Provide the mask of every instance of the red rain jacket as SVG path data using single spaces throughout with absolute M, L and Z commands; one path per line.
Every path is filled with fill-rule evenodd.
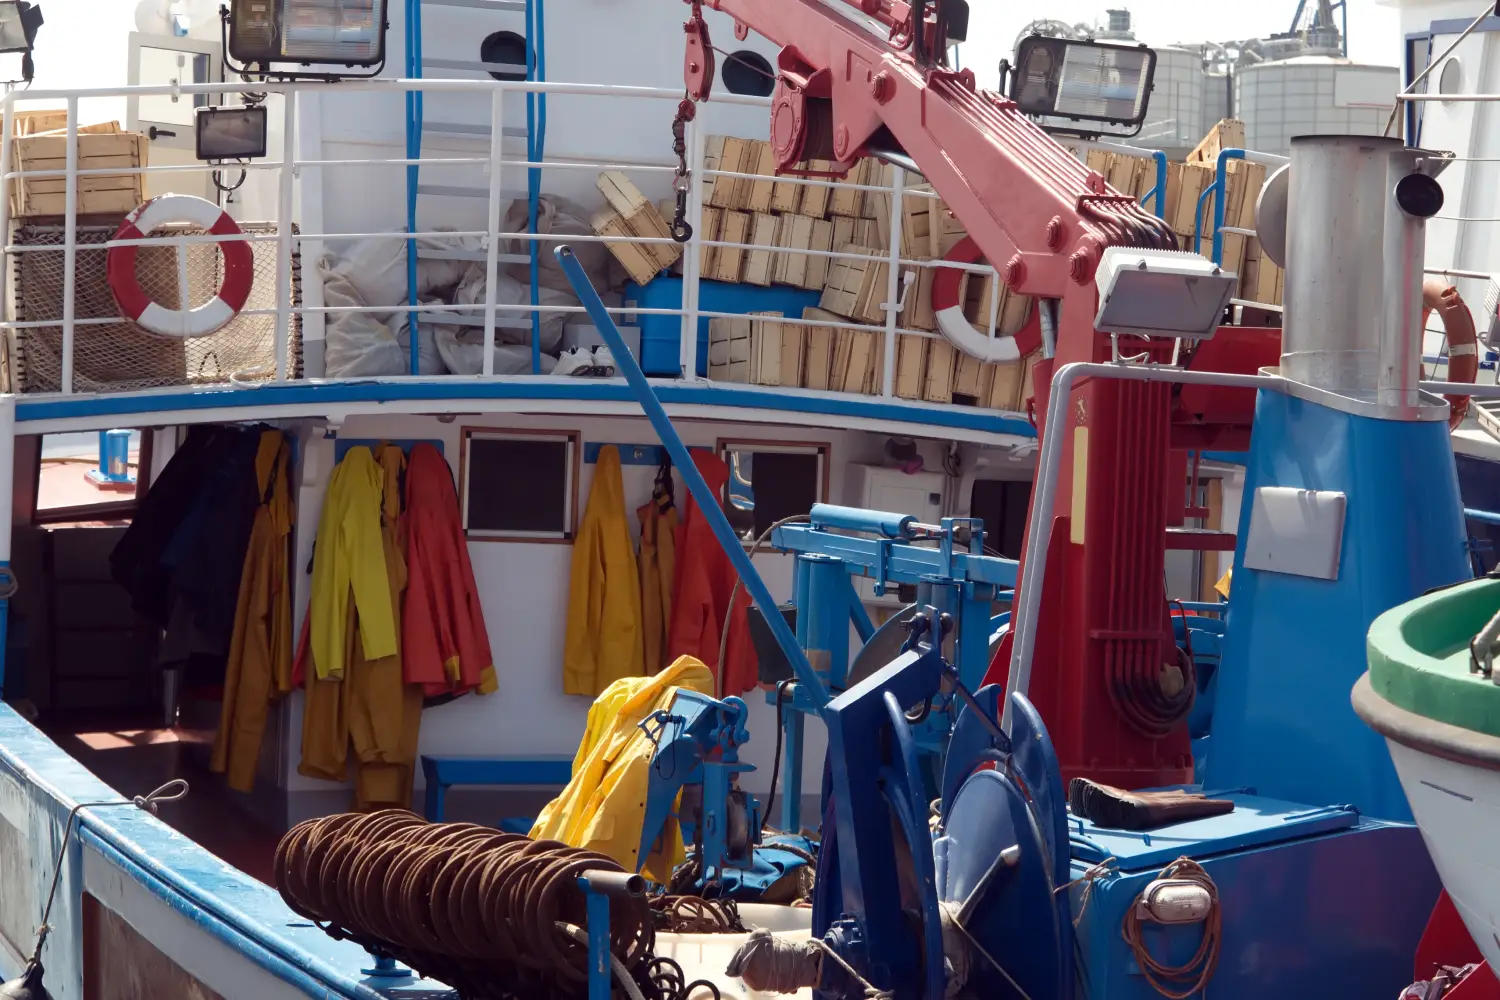
M 462 526 L 451 470 L 441 453 L 431 444 L 417 443 L 410 453 L 405 485 L 408 540 L 408 581 L 403 609 L 402 648 L 405 682 L 422 685 L 426 697 L 469 692 L 490 693 L 497 688 L 490 644 Z
M 716 677 L 719 697 L 741 694 L 757 685 L 758 665 L 749 636 L 746 611 L 752 600 L 743 587 L 737 595 L 726 652 L 727 664 L 721 672 L 719 662 L 720 635 L 730 596 L 739 578 L 694 498 L 689 497 L 683 521 L 676 529 L 676 562 L 673 586 L 672 615 L 668 641 L 668 663 L 683 655 L 693 656 L 709 667 Z M 729 477 L 728 467 L 719 457 L 707 452 L 693 451 L 694 463 L 715 494 L 721 493 Z

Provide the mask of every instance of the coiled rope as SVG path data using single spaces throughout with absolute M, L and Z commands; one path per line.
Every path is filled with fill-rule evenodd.
M 566 928 L 586 926 L 586 901 L 576 877 L 589 870 L 622 871 L 613 859 L 593 852 L 466 823 L 429 823 L 405 810 L 386 810 L 368 814 L 340 814 L 298 824 L 281 839 L 275 855 L 274 883 L 289 907 L 337 938 L 347 938 L 372 951 L 388 954 L 428 977 L 446 982 L 468 1000 L 579 996 L 587 986 L 587 948 Z M 624 969 L 633 975 L 645 965 L 654 944 L 652 918 L 645 898 L 611 899 L 611 953 Z
M 1159 872 L 1158 880 L 1171 879 L 1195 883 L 1203 887 L 1209 895 L 1210 907 L 1198 949 L 1188 961 L 1178 966 L 1168 966 L 1152 957 L 1145 943 L 1137 904 L 1128 906 L 1122 925 L 1122 936 L 1132 951 L 1137 964 L 1149 984 L 1166 1000 L 1185 1000 L 1205 989 L 1215 970 L 1220 950 L 1222 918 L 1217 888 L 1212 878 L 1201 865 L 1189 858 L 1181 857 Z M 1181 990 L 1182 984 L 1191 984 Z

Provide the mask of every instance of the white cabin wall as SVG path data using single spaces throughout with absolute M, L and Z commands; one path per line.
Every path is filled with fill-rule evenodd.
M 591 699 L 562 694 L 562 663 L 572 551 L 571 545 L 475 541 L 468 546 L 484 609 L 500 686 L 495 695 L 465 697 L 423 713 L 420 753 L 571 754 L 577 749 Z M 438 439 L 457 477 L 463 427 L 516 427 L 579 430 L 583 443 L 650 444 L 657 440 L 645 418 L 516 416 L 493 414 L 464 416 L 443 424 L 434 417 L 401 415 L 352 417 L 337 430 L 342 439 Z M 714 446 L 719 439 L 820 442 L 829 446 L 829 498 L 838 503 L 844 496 L 844 469 L 850 461 L 880 462 L 885 437 L 864 432 L 679 420 L 675 423 L 689 446 Z M 317 425 L 304 432 L 297 502 L 296 564 L 298 628 L 305 611 L 310 577 L 306 574 L 334 452 L 334 441 Z M 754 690 L 744 696 L 750 711 L 751 740 L 741 758 L 759 769 L 743 778 L 742 786 L 762 796 L 768 793 L 776 732 L 775 713 L 762 691 Z M 302 698 L 299 692 L 290 698 L 282 730 L 289 735 L 282 753 L 287 793 L 329 792 L 338 786 L 299 775 Z M 638 542 L 640 528 L 633 511 L 649 499 L 656 469 L 650 466 L 624 465 L 623 476 L 631 535 Z M 762 551 L 754 561 L 778 602 L 791 599 L 792 556 Z M 817 794 L 827 733 L 815 718 L 806 728 L 804 794 Z M 945 442 L 919 441 L 927 469 L 939 469 Z M 594 466 L 583 463 L 579 485 L 580 518 L 590 496 Z M 679 508 L 685 504 L 687 493 L 677 482 Z
M 559 82 L 682 89 L 682 24 L 685 8 L 652 0 L 553 0 L 547 6 L 547 79 Z M 671 123 L 677 106 L 670 100 L 553 94 L 548 97 L 547 159 L 581 159 L 666 164 L 671 163 Z M 319 93 L 323 124 L 323 159 L 404 157 L 405 115 L 403 98 L 399 93 Z M 321 167 L 327 232 L 364 232 L 405 227 L 405 170 L 400 167 Z M 430 5 L 423 15 L 423 49 L 428 58 L 477 60 L 479 42 L 494 30 L 524 31 L 523 15 Z M 699 107 L 699 125 L 710 132 L 765 137 L 768 109 L 711 102 Z M 484 199 L 422 197 L 418 224 L 422 227 L 484 228 Z M 489 124 L 489 98 L 479 94 L 428 93 L 423 100 L 426 121 Z M 551 170 L 544 173 L 543 192 L 565 196 L 591 210 L 602 204 L 592 169 Z M 747 48 L 759 52 L 774 65 L 777 48 L 754 33 L 744 43 L 734 39 L 732 18 L 715 11 L 704 11 L 715 44 L 731 52 Z M 425 157 L 486 155 L 490 143 L 428 134 L 422 143 Z M 487 182 L 479 165 L 463 167 L 423 167 L 423 183 L 482 186 Z M 402 19 L 393 18 L 387 42 L 388 60 L 384 76 L 401 77 L 405 45 Z M 653 201 L 670 195 L 669 174 L 638 174 L 632 178 Z M 503 109 L 507 127 L 525 125 L 524 94 L 510 93 Z M 506 191 L 524 191 L 527 177 L 523 168 L 508 168 L 503 182 Z M 452 70 L 427 70 L 430 78 L 482 79 L 478 74 Z M 507 158 L 524 159 L 525 143 L 517 137 L 506 141 Z

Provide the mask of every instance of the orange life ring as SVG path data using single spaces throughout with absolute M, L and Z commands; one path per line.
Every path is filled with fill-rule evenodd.
M 230 240 L 217 243 L 224 260 L 223 279 L 216 295 L 208 302 L 193 309 L 169 309 L 152 300 L 141 285 L 136 274 L 137 245 L 113 246 L 106 253 L 106 278 L 112 294 L 123 315 L 146 331 L 165 337 L 191 338 L 214 333 L 236 317 L 247 301 L 255 277 L 252 249 L 246 241 Z M 241 235 L 241 231 L 230 215 L 211 201 L 191 195 L 167 194 L 148 200 L 128 215 L 115 235 L 114 240 L 140 240 L 161 226 L 174 223 L 188 223 L 217 236 Z
M 983 362 L 1005 362 L 1019 360 L 1020 350 L 1014 337 L 999 335 L 992 338 L 974 327 L 965 316 L 959 296 L 966 271 L 962 269 L 938 267 L 933 279 L 931 296 L 937 329 L 952 343 L 967 354 Z M 942 259 L 956 263 L 977 264 L 984 262 L 983 255 L 973 237 L 965 236 Z
M 1432 312 L 1436 310 L 1442 320 L 1448 342 L 1448 362 L 1447 381 L 1473 383 L 1478 373 L 1478 344 L 1475 324 L 1471 313 L 1455 287 L 1438 278 L 1427 278 L 1423 285 L 1423 303 L 1422 326 L 1423 331 Z M 1465 417 L 1470 403 L 1469 396 L 1447 396 L 1451 408 L 1450 429 L 1456 429 Z

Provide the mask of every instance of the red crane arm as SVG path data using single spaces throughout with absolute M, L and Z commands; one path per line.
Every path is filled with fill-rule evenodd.
M 851 17 L 818 0 L 700 0 L 782 46 L 771 115 L 770 136 L 783 171 L 810 157 L 835 159 L 845 166 L 872 152 L 898 152 L 910 158 L 958 216 L 989 261 L 999 267 L 1008 286 L 1023 294 L 1070 299 L 1069 288 L 1090 285 L 1102 250 L 1111 244 L 1176 248 L 1175 238 L 1165 224 L 1111 188 L 1001 95 L 977 90 L 972 72 L 919 64 L 911 26 L 913 5 L 897 0 L 847 0 Z M 688 88 L 694 99 L 707 99 L 708 83 L 693 52 L 694 30 L 707 30 L 689 20 Z M 856 18 L 855 9 L 890 28 L 891 38 L 881 39 Z M 924 25 L 930 39 L 940 30 L 930 17 Z

